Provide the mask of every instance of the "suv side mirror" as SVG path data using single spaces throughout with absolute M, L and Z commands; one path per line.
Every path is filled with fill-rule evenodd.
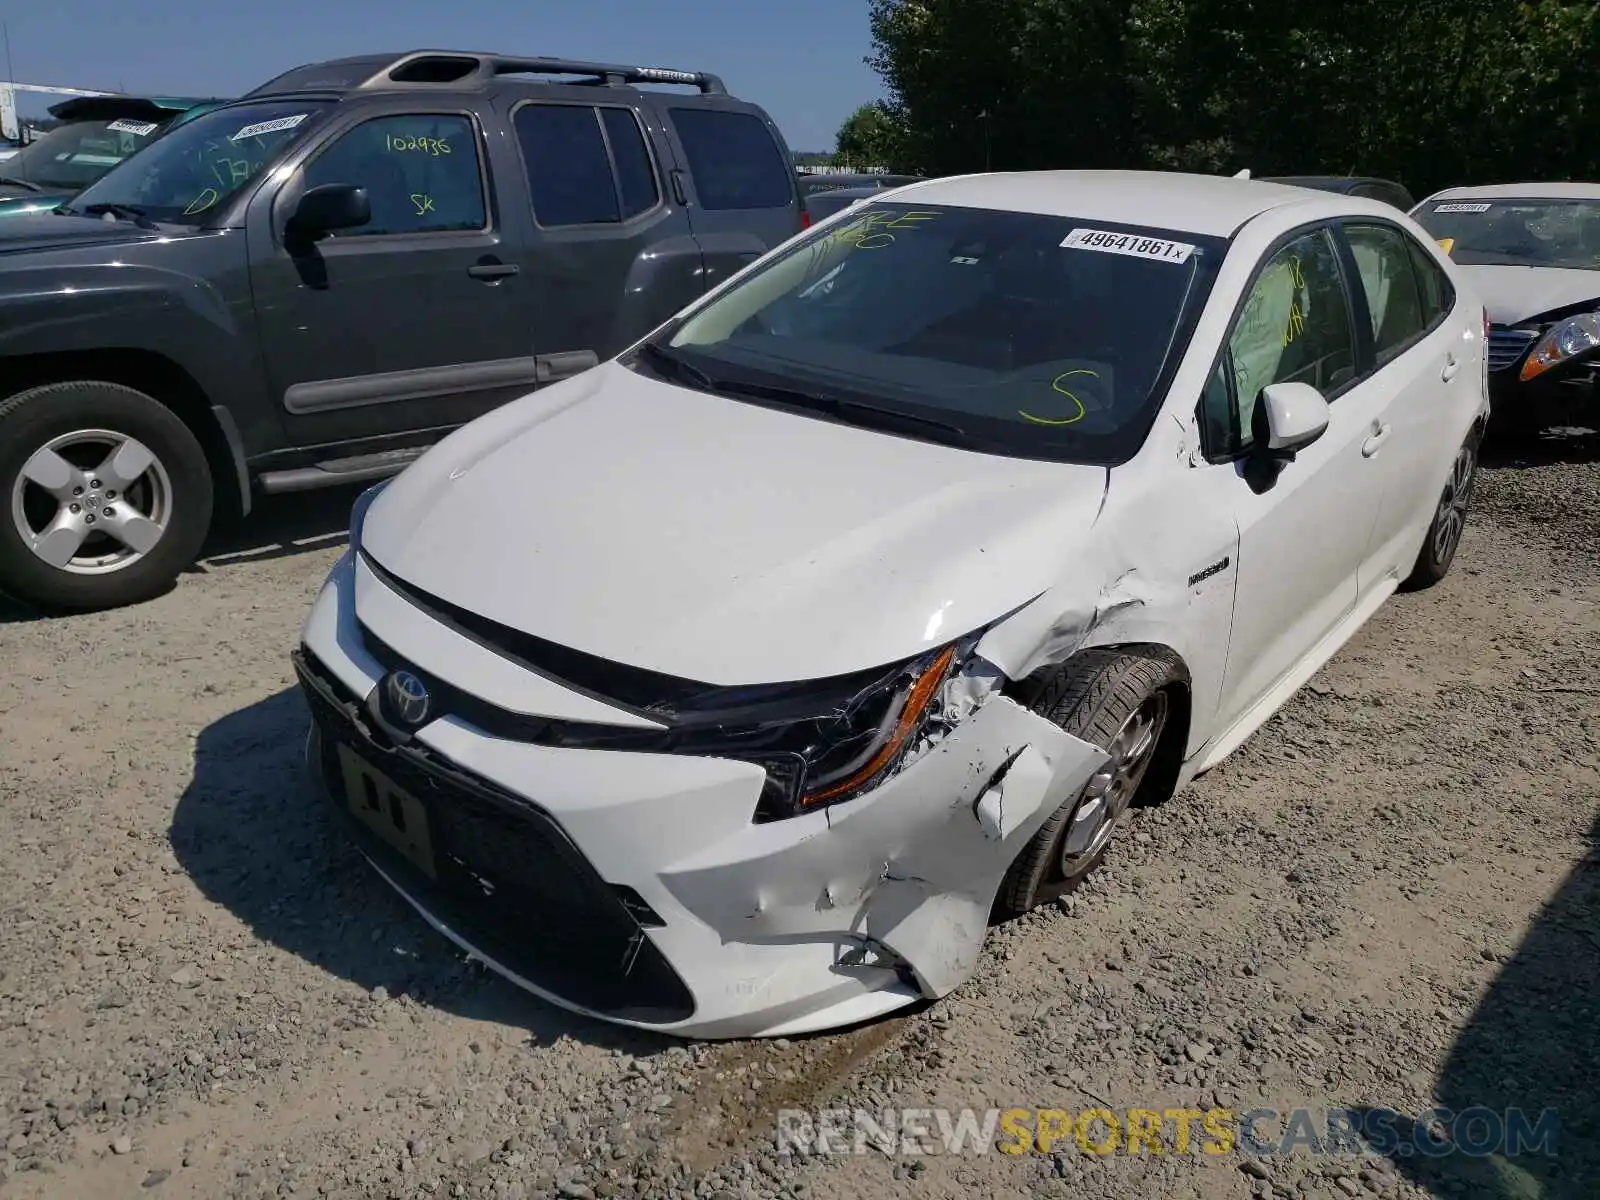
M 1244 464 L 1245 477 L 1254 491 L 1263 492 L 1272 486 L 1286 464 L 1294 460 L 1298 451 L 1312 444 L 1326 432 L 1331 412 L 1328 402 L 1316 388 L 1300 382 L 1280 382 L 1263 387 L 1252 417 L 1252 446 Z
M 333 231 L 358 227 L 371 221 L 371 204 L 365 188 L 349 184 L 327 184 L 312 188 L 304 193 L 287 225 L 287 232 L 296 237 L 313 240 Z

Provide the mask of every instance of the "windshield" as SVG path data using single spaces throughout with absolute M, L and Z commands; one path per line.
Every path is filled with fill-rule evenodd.
M 645 356 L 645 367 L 671 356 L 681 365 L 675 378 L 738 398 L 787 404 L 844 420 L 895 415 L 913 436 L 919 422 L 959 445 L 1021 457 L 1100 463 L 1124 462 L 1142 443 L 1226 247 L 1222 239 L 1061 217 L 968 208 L 871 202 L 832 226 L 819 226 L 792 249 L 674 327 Z
M 315 125 L 328 107 L 327 101 L 297 101 L 237 105 L 215 110 L 178 125 L 151 147 L 149 152 L 113 170 L 73 200 L 71 207 L 80 211 L 101 203 L 132 209 L 156 221 L 192 225 L 202 223 L 222 201 L 256 178 L 286 147 Z
M 1449 255 L 1461 265 L 1509 265 L 1600 270 L 1600 200 L 1557 200 L 1543 199 L 1507 200 L 1477 198 L 1429 202 L 1414 218 L 1438 240 L 1450 239 Z
M 150 143 L 168 122 L 123 118 L 77 121 L 58 126 L 1 163 L 0 174 L 10 179 L 22 180 L 42 187 L 75 191 L 95 181 L 126 158 Z

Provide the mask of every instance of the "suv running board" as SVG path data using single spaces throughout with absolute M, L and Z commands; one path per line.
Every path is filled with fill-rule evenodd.
M 257 480 L 262 493 L 273 494 L 304 491 L 383 478 L 395 474 L 425 453 L 429 445 L 324 461 L 311 466 L 263 473 Z

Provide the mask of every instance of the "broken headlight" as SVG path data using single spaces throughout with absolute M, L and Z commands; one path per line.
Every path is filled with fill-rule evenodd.
M 781 748 L 735 754 L 764 766 L 767 776 L 755 815 L 757 822 L 783 819 L 853 799 L 876 787 L 951 728 L 999 683 L 999 672 L 971 654 L 976 638 L 967 638 L 904 664 L 849 697 L 832 713 L 791 723 L 782 733 Z

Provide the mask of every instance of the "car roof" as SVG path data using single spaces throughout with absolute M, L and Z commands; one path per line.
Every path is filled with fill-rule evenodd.
M 927 180 L 895 189 L 895 199 L 945 205 L 1017 211 L 1111 223 L 1186 231 L 1206 236 L 1228 237 L 1254 217 L 1278 207 L 1314 202 L 1307 189 L 1251 179 L 1174 172 L 1134 171 L 1059 170 L 984 174 Z
M 52 106 L 48 110 L 53 116 L 63 120 L 90 120 L 148 116 L 159 120 L 201 105 L 213 105 L 223 103 L 221 98 L 168 97 L 164 96 L 117 95 L 71 97 Z
M 877 196 L 896 189 L 880 187 L 843 187 L 823 190 L 811 194 L 808 199 L 822 200 L 842 198 L 853 198 Z
M 1262 182 L 1271 182 L 1339 193 L 1347 193 L 1358 187 L 1376 185 L 1384 187 L 1405 190 L 1402 185 L 1395 181 L 1379 177 L 1353 175 L 1349 176 L 1306 175 L 1295 176 L 1260 177 Z
M 691 86 L 704 94 L 722 96 L 728 93 L 720 78 L 710 73 L 546 57 L 510 56 L 492 53 L 452 50 L 424 49 L 398 53 L 367 54 L 301 65 L 272 78 L 247 94 L 247 98 L 306 92 L 482 91 L 500 82 L 544 76 L 551 82 L 610 87 L 661 84 Z
M 1428 197 L 1428 201 L 1461 198 L 1497 198 L 1512 199 L 1525 198 L 1548 199 L 1600 199 L 1600 183 L 1561 181 L 1557 182 L 1529 182 L 1476 185 L 1447 188 Z

